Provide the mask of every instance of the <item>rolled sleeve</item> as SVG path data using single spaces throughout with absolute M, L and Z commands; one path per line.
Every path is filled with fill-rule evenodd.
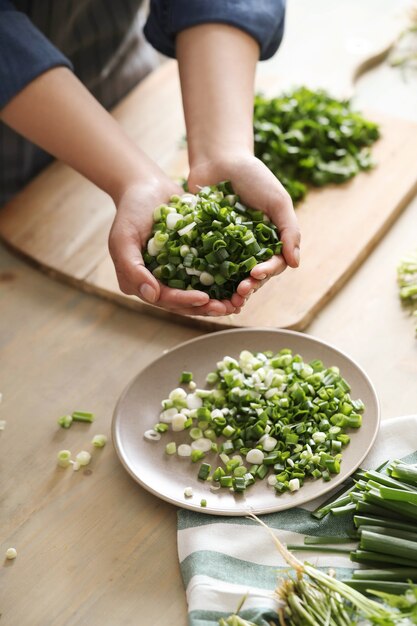
M 0 110 L 4 107 L 14 96 L 39 75 L 56 66 L 65 66 L 72 69 L 71 63 L 32 23 L 26 15 L 16 10 L 12 3 L 6 0 L 0 0 Z
M 190 27 L 205 23 L 224 23 L 238 28 L 248 33 L 258 42 L 260 49 L 260 60 L 269 59 L 277 50 L 283 37 L 285 13 L 285 0 L 151 0 L 150 14 L 145 27 L 145 34 L 149 42 L 160 52 L 171 57 L 175 57 L 175 40 L 178 33 Z

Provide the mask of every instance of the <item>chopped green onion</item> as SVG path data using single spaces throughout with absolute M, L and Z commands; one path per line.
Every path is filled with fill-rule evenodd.
M 69 466 L 71 461 L 71 452 L 68 450 L 62 450 L 58 453 L 57 458 L 57 462 L 58 466 L 65 468 Z
M 95 417 L 93 413 L 80 411 L 74 411 L 71 416 L 73 420 L 73 421 L 77 421 L 82 422 L 91 423 L 94 421 Z
M 15 559 L 17 556 L 17 550 L 13 547 L 11 547 L 7 549 L 5 554 L 6 558 L 6 559 L 11 560 Z
M 91 454 L 87 451 L 83 450 L 77 454 L 75 458 L 76 462 L 77 463 L 81 466 L 85 466 L 89 464 L 91 460 Z
M 180 377 L 180 381 L 178 381 L 182 384 L 191 382 L 193 378 L 193 374 L 192 373 L 187 371 L 183 371 Z
M 166 454 L 170 455 L 174 455 L 177 451 L 177 447 L 175 442 L 168 442 L 170 443 L 166 444 L 165 450 Z
M 66 429 L 70 428 L 71 425 L 73 421 L 73 417 L 70 415 L 64 415 L 58 419 L 58 423 L 61 427 Z
M 107 443 L 107 439 L 106 435 L 100 434 L 93 436 L 92 442 L 92 446 L 99 448 L 103 448 L 106 444 Z
M 144 252 L 145 265 L 162 282 L 172 288 L 183 289 L 195 288 L 208 293 L 210 297 L 219 299 L 230 298 L 236 290 L 237 286 L 257 263 L 267 260 L 274 254 L 280 254 L 282 245 L 279 239 L 276 227 L 263 212 L 250 209 L 241 204 L 238 197 L 232 191 L 230 183 L 221 183 L 216 186 L 202 188 L 196 195 L 188 194 L 171 197 L 169 205 L 163 209 L 157 208 L 154 212 L 154 230 Z

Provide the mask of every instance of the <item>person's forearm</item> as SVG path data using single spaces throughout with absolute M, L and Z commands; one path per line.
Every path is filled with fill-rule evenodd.
M 189 155 L 191 167 L 202 161 L 220 158 L 223 153 L 253 152 L 253 110 L 254 80 L 256 64 L 259 57 L 259 48 L 257 42 L 241 30 L 222 24 L 206 24 L 184 30 L 177 36 L 176 47 L 179 66 L 186 124 Z
M 136 184 L 139 180 L 148 181 L 162 172 L 127 136 L 119 125 L 111 116 L 94 98 L 70 70 L 59 66 L 39 76 L 11 100 L 1 112 L 0 116 L 3 122 L 57 158 L 67 163 L 113 197 L 116 202 L 130 184 Z

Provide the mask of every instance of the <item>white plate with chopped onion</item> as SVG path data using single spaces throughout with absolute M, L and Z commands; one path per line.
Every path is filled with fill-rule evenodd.
M 299 506 L 326 493 L 341 483 L 356 470 L 371 448 L 378 432 L 380 417 L 379 404 L 374 387 L 361 367 L 341 351 L 308 335 L 290 331 L 254 328 L 230 330 L 209 334 L 186 342 L 167 352 L 143 369 L 126 388 L 116 406 L 113 418 L 113 438 L 117 453 L 126 470 L 143 487 L 155 495 L 180 507 L 216 515 L 237 516 L 249 513 L 264 514 Z

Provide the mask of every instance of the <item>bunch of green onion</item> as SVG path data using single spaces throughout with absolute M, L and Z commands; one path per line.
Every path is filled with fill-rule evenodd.
M 350 442 L 349 429 L 360 427 L 364 408 L 362 401 L 351 399 L 349 384 L 341 375 L 337 367 L 326 367 L 319 359 L 306 363 L 301 356 L 283 348 L 278 354 L 271 351 L 253 353 L 243 349 L 238 359 L 227 356 L 217 363 L 216 370 L 208 374 L 206 380 L 212 389 L 197 389 L 191 372 L 183 372 L 180 382 L 192 387 L 192 394 L 182 388 L 174 389 L 162 403 L 160 420 L 148 434 L 147 439 L 153 439 L 170 430 L 183 433 L 188 438 L 179 445 L 173 440 L 166 445 L 166 454 L 187 457 L 193 462 L 201 461 L 207 454 L 217 453 L 214 464 L 206 460 L 199 466 L 198 477 L 235 492 L 242 492 L 256 481 L 266 478 L 277 494 L 300 489 L 307 478 L 330 480 L 332 475 L 339 473 L 343 447 Z
M 255 265 L 270 258 L 275 254 L 280 254 L 282 246 L 276 227 L 262 211 L 251 209 L 243 205 L 227 181 L 211 187 L 204 187 L 195 195 L 189 193 L 171 196 L 169 203 L 157 207 L 154 212 L 153 236 L 149 239 L 144 256 L 145 264 L 158 280 L 172 288 L 183 289 L 196 289 L 206 292 L 214 299 L 226 299 L 232 296 L 240 282 L 248 275 Z
M 277 617 L 280 626 L 349 626 L 375 624 L 382 626 L 410 626 L 417 623 L 417 588 L 408 585 L 406 593 L 400 597 L 393 597 L 389 594 L 376 591 L 374 595 L 379 596 L 383 603 L 368 598 L 357 590 L 306 562 L 302 563 L 283 545 L 272 531 L 256 515 L 249 516 L 254 519 L 268 530 L 280 554 L 295 572 L 295 576 L 282 579 L 276 591 L 280 604 Z M 220 619 L 219 626 L 257 626 L 254 624 L 235 615 Z
M 343 536 L 305 536 L 303 545 L 290 545 L 286 547 L 295 551 L 306 550 L 347 553 L 352 561 L 362 564 L 363 568 L 353 571 L 352 578 L 344 582 L 358 590 L 366 592 L 370 589 L 395 594 L 403 593 L 407 590 L 410 581 L 417 582 L 417 465 L 408 464 L 395 459 L 377 470 L 359 471 L 354 474 L 353 484 L 312 513 L 316 519 L 323 519 L 326 515 L 343 516 L 352 516 L 352 531 Z M 344 548 L 339 544 L 357 542 L 357 546 Z
M 413 315 L 416 319 L 416 335 L 417 333 L 417 249 L 402 258 L 397 268 L 397 277 L 399 288 L 399 294 L 402 301 L 406 304 L 411 306 L 413 310 Z

